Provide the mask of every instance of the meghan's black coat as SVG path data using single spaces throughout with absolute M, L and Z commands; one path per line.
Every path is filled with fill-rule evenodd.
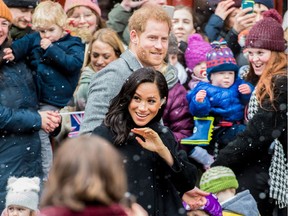
M 128 190 L 137 197 L 137 202 L 148 211 L 149 215 L 169 216 L 186 215 L 181 199 L 183 193 L 194 188 L 196 180 L 196 170 L 195 166 L 188 162 L 186 153 L 182 150 L 178 151 L 178 146 L 172 133 L 168 128 L 157 123 L 146 125 L 157 132 L 164 143 L 170 151 L 174 159 L 174 163 L 172 167 L 169 167 L 167 163 L 156 153 L 146 150 L 136 141 L 135 137 L 129 138 L 127 142 L 115 147 L 121 152 L 124 157 L 123 163 L 126 169 L 128 180 Z M 105 138 L 112 143 L 114 135 L 112 131 L 102 124 L 94 129 L 93 134 Z

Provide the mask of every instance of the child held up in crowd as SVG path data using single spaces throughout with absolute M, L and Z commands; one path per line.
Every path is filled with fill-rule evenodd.
M 64 10 L 60 4 L 52 1 L 44 1 L 37 6 L 34 12 L 32 19 L 33 28 L 36 32 L 25 36 L 13 43 L 11 49 L 6 49 L 4 58 L 7 60 L 15 60 L 16 62 L 27 57 L 31 68 L 35 73 L 35 77 L 40 106 L 40 111 L 49 110 L 58 110 L 67 105 L 72 96 L 77 84 L 83 62 L 84 54 L 84 46 L 78 37 L 73 37 L 65 31 L 65 26 L 67 21 L 67 17 Z M 52 161 L 52 149 L 48 134 L 41 130 L 40 133 L 42 153 L 42 163 L 44 175 L 46 181 Z
M 234 173 L 230 168 L 223 166 L 216 166 L 211 168 L 204 172 L 200 180 L 200 189 L 204 190 L 204 191 L 212 193 L 216 195 L 222 207 L 223 216 L 229 215 L 234 216 L 240 215 L 251 216 L 259 216 L 259 211 L 258 211 L 256 202 L 252 195 L 251 195 L 249 190 L 241 191 L 243 192 L 236 193 L 236 189 L 238 188 L 238 182 Z
M 18 178 L 14 177 L 10 177 L 8 180 L 7 188 L 6 203 L 5 208 L 1 215 L 2 216 L 36 216 L 38 212 L 39 195 L 40 187 L 40 179 L 37 177 L 30 178 L 26 177 L 22 177 Z
M 185 52 L 185 59 L 188 71 L 190 76 L 190 80 L 188 84 L 190 90 L 194 89 L 194 88 L 200 81 L 207 82 L 208 82 L 206 71 L 207 68 L 206 63 L 206 55 L 212 48 L 210 44 L 204 40 L 204 39 L 200 34 L 196 33 L 191 35 L 188 39 L 188 46 Z
M 204 143 L 207 147 L 208 152 L 216 158 L 218 150 L 226 146 L 228 142 L 233 140 L 236 134 L 244 130 L 246 126 L 243 124 L 244 114 L 244 109 L 249 101 L 253 87 L 250 83 L 246 82 L 238 77 L 238 67 L 231 51 L 227 46 L 225 41 L 221 42 L 216 41 L 212 43 L 212 48 L 207 54 L 207 77 L 210 82 L 199 82 L 192 91 L 187 94 L 187 98 L 189 103 L 189 109 L 193 116 L 200 117 L 208 117 L 212 116 L 215 119 L 202 119 L 199 121 L 194 118 L 194 134 L 190 137 L 181 140 L 181 143 L 186 144 L 200 144 L 199 139 L 205 140 L 209 133 L 211 133 L 211 127 L 216 126 L 213 131 L 212 141 Z M 213 160 L 211 160 L 211 156 L 207 154 L 207 150 L 197 146 L 191 150 L 190 157 L 202 164 L 207 168 Z M 207 128 L 205 129 L 198 130 L 196 129 L 206 124 Z

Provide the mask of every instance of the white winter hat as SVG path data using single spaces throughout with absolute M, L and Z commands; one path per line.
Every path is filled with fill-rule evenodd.
M 40 179 L 37 177 L 30 178 L 26 177 L 22 177 L 18 178 L 14 177 L 10 177 L 8 180 L 7 187 L 6 204 L 6 208 L 11 205 L 17 205 L 22 206 L 28 208 L 32 210 L 36 210 L 38 209 L 39 197 L 38 192 L 39 194 L 40 188 Z

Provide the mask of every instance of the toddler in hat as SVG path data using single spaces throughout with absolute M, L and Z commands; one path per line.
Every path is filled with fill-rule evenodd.
M 185 52 L 185 59 L 188 71 L 191 79 L 188 84 L 190 90 L 191 88 L 191 90 L 201 81 L 208 82 L 206 74 L 206 55 L 212 48 L 210 44 L 204 40 L 202 36 L 200 34 L 196 33 L 189 36 L 188 41 L 188 46 Z
M 7 188 L 6 203 L 4 211 L 3 211 L 1 216 L 13 216 L 17 215 L 26 216 L 36 216 L 38 211 L 39 196 L 40 186 L 40 179 L 37 177 L 30 178 L 26 177 L 22 177 L 18 178 L 14 177 L 11 177 L 8 179 Z
M 230 168 L 223 166 L 216 166 L 211 168 L 204 172 L 200 180 L 200 189 L 214 194 L 216 195 L 222 207 L 223 215 L 232 215 L 259 216 L 259 211 L 258 211 L 256 202 L 252 195 L 251 195 L 249 190 L 245 190 L 239 193 L 236 193 L 236 189 L 238 188 L 238 182 L 234 173 Z
M 212 48 L 207 54 L 207 77 L 210 82 L 199 82 L 192 91 L 188 92 L 187 97 L 189 104 L 189 109 L 193 116 L 199 117 L 200 119 L 194 119 L 194 127 L 192 136 L 181 140 L 181 143 L 188 144 L 201 145 L 201 141 L 208 146 L 205 147 L 209 153 L 216 157 L 218 150 L 224 147 L 235 138 L 236 134 L 246 129 L 243 123 L 244 117 L 244 108 L 248 103 L 252 92 L 254 88 L 250 83 L 246 82 L 238 77 L 238 67 L 231 51 L 227 46 L 225 41 L 216 41 L 212 43 Z M 207 157 L 203 157 L 203 154 L 198 154 L 200 147 L 191 149 L 190 157 L 203 164 L 205 169 L 213 162 Z M 216 126 L 213 131 L 213 136 L 211 142 L 208 143 L 204 141 L 209 135 L 212 123 Z M 214 120 L 202 118 L 202 117 L 213 116 Z

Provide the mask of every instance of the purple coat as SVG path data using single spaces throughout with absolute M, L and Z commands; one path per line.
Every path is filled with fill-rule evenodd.
M 163 121 L 165 126 L 169 127 L 172 131 L 178 143 L 180 143 L 180 140 L 184 138 L 192 135 L 193 127 L 193 116 L 190 114 L 188 104 L 186 97 L 187 92 L 183 85 L 180 84 L 173 68 L 168 66 L 167 72 L 164 75 L 166 79 L 169 89 L 167 104 L 163 116 Z

